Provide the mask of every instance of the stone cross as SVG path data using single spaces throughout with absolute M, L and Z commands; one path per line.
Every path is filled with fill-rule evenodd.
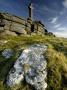
M 29 19 L 33 20 L 32 19 L 32 15 L 33 7 L 31 2 L 28 7 L 29 11 Z

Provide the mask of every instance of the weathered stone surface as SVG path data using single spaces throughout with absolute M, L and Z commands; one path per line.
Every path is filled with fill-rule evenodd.
M 26 34 L 25 27 L 24 25 L 17 23 L 13 22 L 11 27 L 10 31 L 12 31 L 22 34 Z
M 47 46 L 43 45 L 35 44 L 37 45 L 33 45 L 23 51 L 22 53 L 15 63 L 13 67 L 10 71 L 7 77 L 7 81 L 6 82 L 8 86 L 13 87 L 15 85 L 21 84 L 19 83 L 24 80 L 25 77 L 26 82 L 34 86 L 36 88 L 34 89 L 41 90 L 45 90 L 47 86 L 47 84 L 45 80 L 46 80 L 47 76 L 47 68 L 46 70 L 47 66 L 46 67 L 47 63 L 47 62 L 43 55 L 43 53 L 47 50 Z
M 4 30 L 10 30 L 11 22 L 12 21 L 7 22 L 9 21 L 4 19 L 5 27 L 4 25 Z
M 45 34 L 45 28 L 43 24 L 38 21 L 33 21 L 30 19 L 28 19 L 26 20 L 20 17 L 6 13 L 0 13 L 0 17 L 1 15 L 0 20 L 0 24 L 2 24 L 3 21 L 5 23 L 3 24 L 5 25 L 0 25 L 0 31 L 6 31 L 4 30 L 14 31 L 19 35 L 24 34 L 24 35 L 33 33 L 37 33 L 33 35 L 40 34 L 38 35 Z M 33 28 L 32 26 L 33 24 Z M 2 17 L 4 18 L 1 18 Z M 1 21 L 2 21 L 2 22 L 1 23 Z
M 26 20 L 25 20 L 22 18 L 18 17 L 14 15 L 12 15 L 5 13 L 1 13 L 2 17 L 3 15 L 2 21 L 3 21 L 5 25 L 2 27 L 0 27 L 0 30 L 1 32 L 4 31 L 3 33 L 8 34 L 4 32 L 7 30 L 9 31 L 7 32 L 11 31 L 10 32 L 12 31 L 18 34 L 24 34 L 24 35 L 28 33 L 25 31 L 25 28 Z M 10 36 L 10 33 L 8 33 L 9 34 Z M 1 21 L 1 17 L 0 19 Z M 13 34 L 13 35 L 14 35 L 15 34 Z M 11 35 L 12 35 L 12 34 L 11 34 Z
M 3 56 L 7 59 L 11 57 L 12 55 L 13 57 L 13 50 L 11 49 L 6 49 L 2 52 L 2 56 Z
M 14 32 L 7 30 L 6 30 L 1 34 L 4 35 L 9 35 L 16 36 L 18 35 Z
M 24 24 L 25 24 L 25 20 L 23 18 L 13 15 L 6 13 L 1 13 L 1 16 L 2 14 L 5 19 L 6 20 L 19 23 Z

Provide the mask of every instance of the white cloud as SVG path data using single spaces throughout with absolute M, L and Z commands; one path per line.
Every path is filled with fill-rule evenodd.
M 54 25 L 54 28 L 58 28 L 62 25 L 61 24 L 58 24 Z
M 42 10 L 49 11 L 49 8 L 47 6 L 43 6 L 42 9 Z
M 57 22 L 58 18 L 59 17 L 56 17 L 52 18 L 52 19 L 51 23 L 55 24 Z
M 63 37 L 67 38 L 67 28 L 65 27 L 58 27 L 54 33 L 55 35 L 59 37 Z
M 62 31 L 67 31 L 67 28 L 65 27 L 58 27 L 57 30 Z
M 64 0 L 62 3 L 65 8 L 67 8 L 67 0 Z
M 67 32 L 54 32 L 54 34 L 58 37 L 62 37 L 67 38 Z
M 40 6 L 37 4 L 35 4 L 34 7 L 35 7 L 34 10 L 39 12 L 42 13 L 48 12 L 49 13 L 53 13 L 57 14 L 59 12 L 54 9 L 50 8 L 45 5 Z
M 66 9 L 64 8 L 63 10 L 58 13 L 61 15 L 62 15 L 66 13 Z

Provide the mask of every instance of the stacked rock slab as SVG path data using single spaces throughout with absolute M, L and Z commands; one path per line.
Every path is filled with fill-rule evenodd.
M 46 67 L 47 63 L 47 62 L 43 55 L 44 51 L 45 53 L 47 49 L 47 46 L 43 45 L 35 44 L 37 45 L 33 45 L 28 48 L 24 50 L 23 51 L 22 53 L 15 63 L 13 67 L 10 71 L 7 77 L 7 82 L 6 80 L 7 85 L 11 87 L 12 89 L 12 87 L 21 83 L 21 81 L 26 80 L 26 82 L 34 87 L 35 87 L 36 90 L 45 90 L 47 86 L 46 80 L 47 76 L 47 65 Z
M 6 32 L 4 31 L 8 30 L 6 31 L 16 32 L 18 34 L 26 34 L 25 28 L 25 24 L 26 22 L 23 18 L 17 17 L 17 16 L 5 13 L 1 13 L 0 15 L 4 17 L 2 18 L 1 17 L 0 20 L 2 19 L 3 20 L 2 21 L 1 23 L 0 21 L 0 25 L 3 21 L 4 25 L 5 23 L 4 27 L 1 27 L 0 26 L 0 31 L 1 29 L 2 28 L 2 31 Z
M 23 35 L 32 34 L 33 33 L 41 35 L 40 34 L 45 34 L 45 28 L 44 25 L 38 21 L 32 21 L 31 19 L 27 19 L 27 20 L 20 17 L 6 13 L 0 13 L 0 32 L 5 32 L 6 34 L 10 34 L 10 33 L 8 33 L 10 31 L 10 32 L 15 32 L 17 35 L 20 35 L 23 34 Z M 32 26 L 33 26 L 33 29 Z M 36 27 L 38 27 L 36 28 Z M 7 32 L 6 32 L 7 31 Z M 13 35 L 14 35 L 14 34 Z

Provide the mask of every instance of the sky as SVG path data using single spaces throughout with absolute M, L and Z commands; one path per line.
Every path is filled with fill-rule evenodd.
M 27 19 L 28 17 L 28 6 L 31 1 L 33 4 L 33 20 L 40 20 L 45 26 L 49 32 L 53 32 L 56 36 L 60 37 L 64 37 L 67 38 L 67 0 L 0 0 L 0 12 L 8 12 L 8 13 L 23 17 L 23 18 Z

